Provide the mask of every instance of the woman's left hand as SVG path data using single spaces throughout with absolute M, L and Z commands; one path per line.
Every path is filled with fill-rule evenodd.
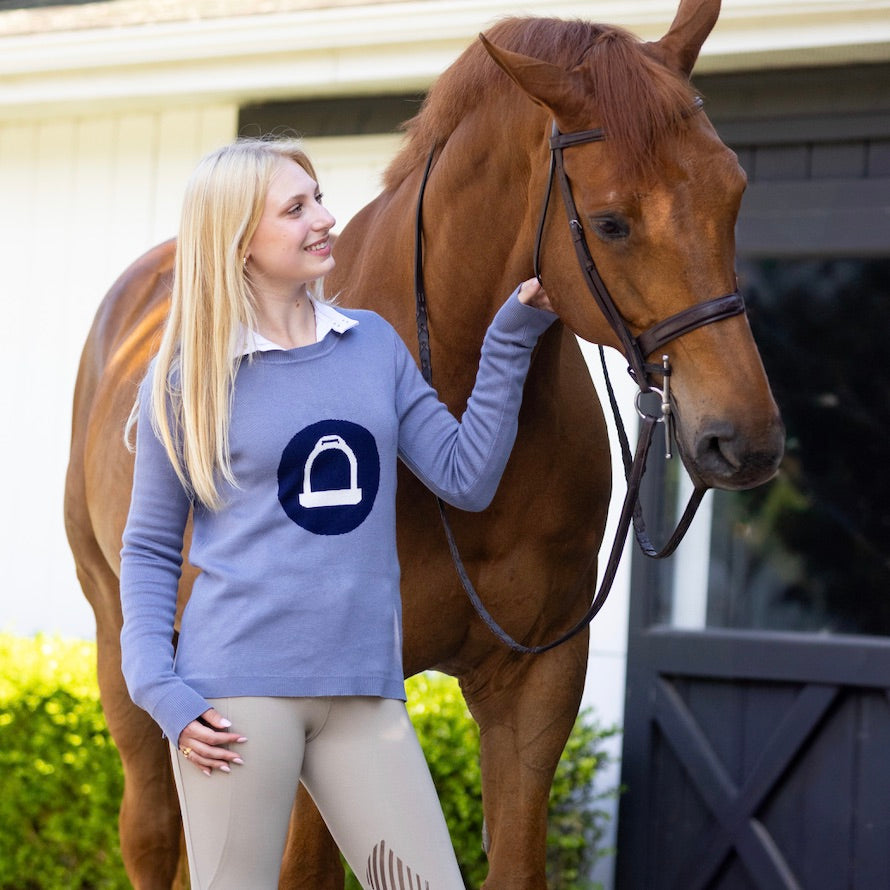
M 210 708 L 197 719 L 189 723 L 182 731 L 178 740 L 179 751 L 186 759 L 209 777 L 214 769 L 227 773 L 231 771 L 230 764 L 242 764 L 243 760 L 238 754 L 224 746 L 248 741 L 240 733 L 226 732 L 231 726 L 230 722 L 214 709 Z
M 554 312 L 552 305 L 543 287 L 537 278 L 533 278 L 523 282 L 519 285 L 518 298 L 521 302 L 532 307 L 550 312 Z

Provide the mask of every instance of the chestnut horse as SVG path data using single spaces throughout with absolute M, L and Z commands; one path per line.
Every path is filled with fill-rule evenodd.
M 427 154 L 436 154 L 424 202 L 425 270 L 434 384 L 452 411 L 459 415 L 472 388 L 484 331 L 507 292 L 533 272 L 536 236 L 547 187 L 551 122 L 564 134 L 603 127 L 605 140 L 568 146 L 563 156 L 585 237 L 624 320 L 633 334 L 683 310 L 735 290 L 734 227 L 745 180 L 736 159 L 717 136 L 688 83 L 691 69 L 719 14 L 719 0 L 683 0 L 667 36 L 648 44 L 610 26 L 534 18 L 504 20 L 466 50 L 435 84 L 386 175 L 383 192 L 348 224 L 336 244 L 337 267 L 329 285 L 344 305 L 371 307 L 388 318 L 416 352 L 413 270 L 414 215 Z M 591 595 L 610 493 L 610 459 L 604 418 L 575 337 L 619 348 L 620 343 L 585 287 L 556 190 L 540 235 L 540 273 L 560 320 L 542 338 L 530 369 L 515 448 L 494 503 L 482 514 L 449 513 L 468 575 L 505 631 L 530 646 L 545 643 L 579 620 Z M 139 889 L 170 887 L 177 873 L 181 833 L 166 747 L 150 718 L 131 703 L 120 674 L 119 549 L 131 485 L 132 457 L 122 445 L 122 429 L 167 311 L 174 244 L 164 243 L 124 272 L 102 303 L 84 351 L 75 394 L 73 438 L 66 496 L 66 522 L 80 580 L 96 616 L 102 702 L 126 772 L 120 823 L 123 854 L 130 877 Z M 433 497 L 407 472 L 400 477 L 398 543 L 403 572 L 406 673 L 432 668 L 456 676 L 480 731 L 490 890 L 544 889 L 547 801 L 554 770 L 578 710 L 586 675 L 587 632 L 539 656 L 517 655 L 496 639 L 470 608 L 449 555 Z M 665 347 L 672 364 L 672 400 L 681 457 L 697 485 L 744 489 L 772 476 L 782 453 L 782 425 L 744 314 L 686 332 Z M 316 811 L 302 790 L 296 804 L 280 886 L 313 889 L 343 887 L 339 859 Z M 188 598 L 192 574 L 186 568 L 179 603 Z

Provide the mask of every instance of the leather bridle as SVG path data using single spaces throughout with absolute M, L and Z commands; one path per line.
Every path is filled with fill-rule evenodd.
M 646 361 L 647 356 L 661 349 L 664 345 L 697 328 L 743 313 L 745 309 L 744 301 L 738 291 L 692 306 L 656 324 L 637 336 L 633 335 L 611 296 L 599 273 L 589 249 L 564 163 L 564 150 L 571 147 L 606 140 L 604 129 L 594 129 L 565 134 L 559 132 L 557 125 L 553 121 L 550 141 L 550 169 L 534 249 L 534 273 L 542 283 L 540 263 L 543 235 L 549 207 L 554 177 L 558 182 L 577 259 L 587 287 L 619 341 L 629 365 L 628 371 L 643 392 L 653 391 L 650 374 L 664 374 L 664 364 L 651 364 Z M 697 98 L 689 114 L 702 109 L 702 100 Z
M 647 361 L 648 356 L 690 331 L 744 313 L 746 305 L 738 291 L 696 304 L 634 335 L 617 307 L 599 273 L 590 252 L 564 164 L 564 149 L 607 139 L 603 128 L 562 134 L 553 121 L 550 139 L 550 170 L 537 231 L 533 260 L 535 276 L 542 282 L 541 249 L 554 178 L 558 182 L 574 248 L 586 286 L 617 337 L 629 365 L 628 372 L 639 388 L 635 405 L 642 421 L 636 451 L 632 456 L 606 365 L 603 347 L 599 348 L 609 399 L 616 425 L 628 485 L 614 539 L 599 589 L 583 617 L 570 629 L 550 643 L 529 647 L 513 639 L 490 615 L 467 575 L 441 497 L 437 501 L 452 558 L 462 584 L 479 617 L 501 641 L 516 653 L 540 654 L 562 644 L 584 629 L 602 608 L 613 583 L 629 527 L 633 523 L 636 539 L 644 555 L 659 560 L 672 554 L 684 536 L 708 487 L 697 485 L 674 532 L 660 551 L 650 543 L 638 497 L 656 424 L 665 424 L 666 455 L 669 459 L 673 413 L 670 392 L 671 365 L 666 354 L 659 365 Z M 419 191 L 415 231 L 415 279 L 416 313 L 421 373 L 431 384 L 432 374 L 426 298 L 423 275 L 423 198 L 435 155 L 435 147 L 430 153 Z M 651 392 L 659 394 L 661 402 L 660 413 L 655 415 L 643 411 L 639 396 Z M 653 373 L 662 377 L 661 387 L 653 386 Z M 690 114 L 702 108 L 702 101 L 697 98 Z

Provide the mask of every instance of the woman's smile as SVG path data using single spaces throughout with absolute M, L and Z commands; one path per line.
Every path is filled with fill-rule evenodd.
M 326 257 L 330 254 L 331 248 L 330 241 L 326 235 L 323 239 L 315 242 L 304 248 L 307 252 L 316 256 Z

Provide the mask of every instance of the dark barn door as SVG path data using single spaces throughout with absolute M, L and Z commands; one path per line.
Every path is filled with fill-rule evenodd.
M 678 555 L 662 564 L 634 556 L 630 625 L 617 873 L 618 890 L 885 890 L 890 887 L 890 65 L 711 77 L 699 83 L 722 138 L 737 150 L 750 182 L 738 228 L 740 286 L 787 428 L 786 458 L 776 480 L 750 493 L 713 493 Z M 647 498 L 651 523 L 667 522 L 684 485 L 676 467 L 652 467 Z

